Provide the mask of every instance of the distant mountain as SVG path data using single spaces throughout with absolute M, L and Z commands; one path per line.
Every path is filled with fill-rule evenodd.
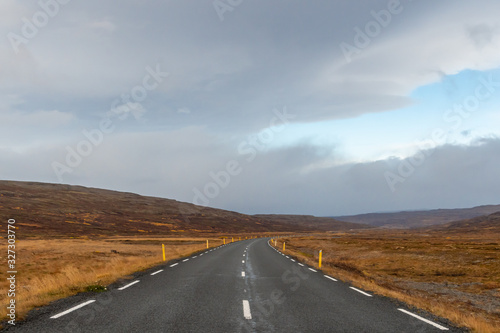
M 257 216 L 252 216 L 224 210 L 198 206 L 173 200 L 139 195 L 135 194 L 78 186 L 29 182 L 0 181 L 0 211 L 2 220 L 14 218 L 19 229 L 18 233 L 23 237 L 38 236 L 88 236 L 92 237 L 116 235 L 155 235 L 197 233 L 202 232 L 225 233 L 282 232 L 320 231 L 323 225 L 316 226 L 310 223 L 291 222 L 286 219 L 273 218 L 267 219 Z M 345 224 L 339 222 L 334 225 L 328 226 L 328 230 L 335 228 L 344 230 L 353 227 L 350 223 Z M 364 227 L 357 225 L 358 229 Z
M 434 225 L 445 224 L 450 222 L 463 220 L 491 214 L 500 211 L 500 205 L 488 205 L 465 209 L 443 209 L 424 211 L 409 211 L 390 213 L 374 213 L 350 216 L 338 216 L 333 218 L 341 221 L 366 224 L 378 227 L 393 228 L 420 228 Z
M 453 222 L 442 225 L 434 226 L 431 227 L 427 230 L 444 231 L 450 233 L 459 233 L 462 235 L 469 233 L 485 232 L 492 233 L 500 234 L 500 211 L 486 216 L 475 217 L 476 218 Z
M 267 221 L 274 221 L 284 223 L 289 226 L 302 227 L 307 227 L 313 229 L 324 231 L 344 231 L 354 229 L 369 228 L 373 228 L 373 226 L 366 225 L 358 223 L 353 223 L 340 221 L 330 217 L 317 217 L 309 215 L 266 215 L 263 214 L 259 215 L 253 215 Z

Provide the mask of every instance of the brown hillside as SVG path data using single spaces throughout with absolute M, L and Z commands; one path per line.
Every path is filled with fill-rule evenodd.
M 199 232 L 229 233 L 314 231 L 321 230 L 312 223 L 295 223 L 288 224 L 286 219 L 267 219 L 213 208 L 197 206 L 168 199 L 143 196 L 135 194 L 77 186 L 28 182 L 0 181 L 0 207 L 3 219 L 14 218 L 20 228 L 19 232 L 23 237 L 38 236 L 83 236 L 138 235 L 173 234 Z M 346 228 L 340 222 L 335 227 Z
M 339 221 L 333 218 L 329 217 L 317 217 L 310 215 L 281 215 L 253 215 L 268 221 L 284 222 L 287 226 L 304 227 L 325 231 L 344 231 L 354 229 L 366 229 L 373 228 L 373 226 L 366 225 L 362 224 Z
M 500 234 L 500 211 L 493 214 L 485 216 L 481 216 L 476 218 L 453 222 L 438 226 L 434 226 L 429 230 L 441 231 L 449 233 L 457 233 L 464 234 L 481 232 L 486 233 L 496 234 Z
M 425 211 L 408 211 L 389 213 L 374 213 L 349 216 L 340 216 L 334 218 L 344 222 L 362 223 L 379 227 L 400 229 L 429 227 L 433 225 L 438 225 L 488 215 L 500 211 L 500 205 L 485 205 L 472 208 L 462 209 L 441 209 Z

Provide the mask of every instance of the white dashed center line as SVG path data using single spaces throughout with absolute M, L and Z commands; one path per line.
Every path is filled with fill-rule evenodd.
M 120 290 L 120 291 L 125 289 L 137 283 L 139 283 L 139 280 L 137 280 L 124 286 L 120 288 L 117 289 Z
M 243 300 L 243 310 L 244 318 L 248 320 L 252 319 L 250 308 L 248 300 Z
M 152 276 L 157 274 L 163 271 L 163 269 L 159 270 L 155 272 L 150 274 L 151 276 L 152 274 Z
M 245 277 L 245 272 L 242 272 L 241 275 L 243 277 Z
M 310 271 L 317 272 L 317 271 L 311 268 L 308 268 Z
M 299 263 L 298 264 L 298 265 L 303 266 L 305 266 L 303 264 Z
M 327 275 L 324 275 L 325 277 L 333 281 L 337 281 L 337 280 Z
M 295 262 L 295 260 L 293 259 L 290 260 L 293 262 Z
M 185 259 L 181 262 L 185 262 L 189 260 L 190 259 Z
M 448 328 L 440 325 L 431 321 L 421 317 L 417 315 L 403 309 L 399 308 L 398 309 L 398 310 L 416 318 L 429 324 L 441 330 L 449 330 Z
M 373 296 L 363 291 L 353 287 L 349 287 L 349 288 L 358 292 L 366 296 L 371 297 Z
M 49 318 L 54 319 L 56 319 L 69 313 L 76 310 L 81 308 L 85 306 L 94 302 L 96 301 L 94 300 L 90 300 L 86 302 L 69 309 L 53 316 Z
M 177 263 L 170 265 L 170 267 L 173 267 L 179 264 Z
M 242 260 L 242 263 L 245 263 L 245 260 Z

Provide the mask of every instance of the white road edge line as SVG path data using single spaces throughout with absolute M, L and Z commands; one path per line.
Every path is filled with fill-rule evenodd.
M 298 264 L 298 265 L 303 266 L 305 266 L 303 264 L 299 263 Z
M 293 262 L 295 262 L 295 260 L 293 259 L 290 260 Z
M 74 307 L 62 312 L 51 317 L 49 318 L 53 319 L 56 319 L 69 313 L 76 310 L 81 308 L 85 306 L 94 302 L 96 301 L 94 300 L 90 300 L 86 302 L 78 305 Z
M 242 263 L 245 263 L 245 260 L 242 260 Z
M 310 271 L 317 272 L 317 271 L 311 268 L 308 268 Z
M 245 277 L 245 272 L 242 272 L 241 275 L 243 277 Z
M 141 281 L 137 280 L 133 282 L 121 287 L 122 288 L 118 288 L 119 291 L 120 289 L 120 291 L 125 289 L 135 284 L 140 282 Z
M 337 280 L 327 275 L 324 275 L 325 277 L 333 281 L 337 281 Z
M 431 321 L 421 317 L 413 313 L 403 309 L 399 308 L 398 309 L 398 310 L 416 318 L 429 324 L 441 330 L 449 330 L 448 328 L 440 325 Z
M 349 287 L 349 288 L 358 292 L 364 295 L 369 297 L 373 297 L 372 295 L 365 292 L 354 287 Z
M 252 319 L 250 308 L 248 300 L 243 300 L 243 314 L 245 319 L 250 320 Z
M 179 264 L 177 263 L 171 265 L 168 267 L 173 267 Z
M 181 262 L 185 262 L 189 260 L 190 259 L 185 259 Z
M 155 272 L 150 274 L 151 276 L 152 274 L 152 276 L 157 274 L 163 271 L 163 269 L 159 270 Z

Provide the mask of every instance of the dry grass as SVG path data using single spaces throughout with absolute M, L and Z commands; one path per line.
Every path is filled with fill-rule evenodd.
M 487 234 L 449 237 L 440 233 L 422 234 L 398 231 L 365 231 L 355 234 L 338 234 L 327 236 L 282 239 L 278 241 L 278 248 L 282 248 L 282 241 L 286 241 L 286 252 L 291 255 L 312 266 L 318 267 L 318 251 L 323 249 L 323 259 L 322 270 L 338 278 L 375 293 L 395 298 L 448 319 L 460 326 L 465 326 L 476 332 L 494 333 L 500 331 L 500 244 L 498 235 Z
M 165 244 L 166 260 L 182 257 L 206 248 L 206 238 L 158 238 L 116 237 L 97 240 L 83 239 L 58 239 L 20 240 L 16 242 L 17 285 L 16 302 L 17 318 L 21 319 L 33 308 L 47 304 L 51 301 L 87 290 L 92 286 L 105 286 L 134 272 L 151 267 L 162 262 L 161 243 Z M 8 300 L 6 293 L 1 293 L 0 298 L 0 315 L 2 319 L 6 319 L 6 307 Z M 222 239 L 214 238 L 209 240 L 211 248 L 222 244 Z M 7 280 L 3 278 L 0 283 L 1 290 L 8 290 Z

